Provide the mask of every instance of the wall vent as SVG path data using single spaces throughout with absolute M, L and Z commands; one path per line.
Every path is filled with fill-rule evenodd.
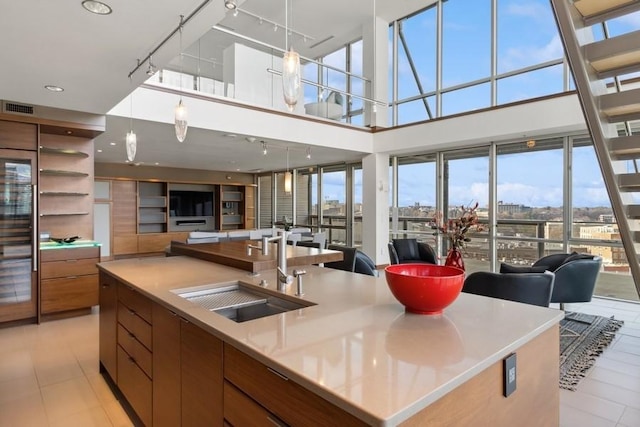
M 3 112 L 13 114 L 30 115 L 34 115 L 34 107 L 30 105 L 20 104 L 13 102 L 8 102 L 4 101 L 3 104 Z

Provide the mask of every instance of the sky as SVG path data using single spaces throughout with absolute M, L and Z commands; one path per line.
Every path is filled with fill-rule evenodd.
M 498 0 L 498 19 L 497 68 L 499 74 L 562 58 L 563 48 L 548 0 Z M 488 77 L 491 69 L 490 52 L 490 0 L 448 0 L 443 7 L 443 65 L 442 86 L 445 88 Z M 561 149 L 542 152 L 498 156 L 498 200 L 535 207 L 561 206 L 563 202 L 563 163 Z M 435 8 L 403 21 L 403 31 L 422 84 L 423 93 L 436 90 Z M 498 80 L 497 97 L 500 104 L 556 93 L 563 91 L 563 66 L 559 65 Z M 488 203 L 488 157 L 451 161 L 449 194 L 451 204 L 467 204 L 472 200 L 478 200 L 481 206 Z M 574 150 L 573 161 L 574 172 L 572 192 L 574 207 L 610 206 L 593 149 L 585 147 Z M 435 174 L 433 165 L 403 165 L 399 173 L 399 206 L 407 206 L 416 204 L 435 205 Z M 490 106 L 490 87 L 488 83 L 442 95 L 442 113 L 446 115 Z M 420 93 L 410 68 L 404 49 L 400 45 L 399 64 L 399 100 Z M 324 200 L 344 200 L 344 174 L 332 174 L 323 181 Z M 609 21 L 609 31 L 612 36 L 640 29 L 640 13 Z M 422 100 L 404 106 L 399 109 L 400 124 L 428 119 Z M 344 67 L 344 52 L 327 57 L 327 62 Z M 337 75 L 328 75 L 329 84 L 344 88 L 344 82 L 337 81 Z M 361 200 L 361 178 L 356 177 L 356 201 Z M 305 90 L 305 98 L 316 97 L 314 91 Z M 435 113 L 435 99 L 429 98 L 430 109 Z M 361 62 L 356 61 L 354 72 L 361 73 Z M 353 49 L 356 54 L 361 55 L 361 43 Z M 313 78 L 318 71 L 311 71 L 304 78 Z M 601 32 L 596 30 L 596 38 L 601 38 Z

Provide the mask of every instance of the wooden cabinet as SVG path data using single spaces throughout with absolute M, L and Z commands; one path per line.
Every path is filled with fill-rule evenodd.
M 113 256 L 137 254 L 137 246 L 137 224 L 136 201 L 137 197 L 136 192 L 136 181 L 113 180 L 112 185 L 112 221 L 113 243 Z
M 98 304 L 99 300 L 98 281 L 98 271 L 96 265 L 100 260 L 100 249 L 98 245 L 93 247 L 71 247 L 60 249 L 49 249 L 41 250 L 41 263 L 40 280 L 41 288 L 40 309 L 42 314 L 48 314 L 88 308 Z
M 120 390 L 124 395 L 143 424 L 148 426 L 152 426 L 152 344 L 152 304 L 150 300 L 135 290 L 119 282 L 117 292 L 118 297 L 117 328 L 117 370 L 116 381 Z
M 245 207 L 244 192 L 245 186 L 220 185 L 216 194 L 218 203 L 218 208 L 216 214 L 216 227 L 220 230 L 231 230 L 244 228 L 244 219 Z
M 181 394 L 181 319 L 177 314 L 158 304 L 154 303 L 152 308 L 153 326 L 153 427 L 174 427 L 181 425 L 181 407 L 182 403 Z
M 15 122 L 0 120 L 0 148 L 4 148 L 26 150 L 36 151 L 38 147 L 37 145 L 38 137 L 38 126 L 35 124 Z
M 223 345 L 222 341 L 192 323 L 182 320 L 181 325 L 181 373 L 182 407 L 181 426 L 186 427 L 191 426 L 195 427 L 202 426 L 221 426 L 223 422 Z
M 224 349 L 224 378 L 279 419 L 290 425 L 321 426 L 331 425 L 350 426 L 365 426 L 364 422 L 311 392 L 272 369 L 259 362 L 225 342 Z M 231 406 L 227 409 L 227 402 L 225 399 L 225 413 L 234 414 L 238 411 Z
M 244 426 L 249 425 L 257 427 L 264 427 L 285 426 L 286 424 L 230 383 L 226 380 L 224 383 L 224 413 L 225 421 L 234 426 Z
M 117 309 L 117 281 L 111 276 L 103 272 L 99 272 L 99 302 L 100 306 L 99 327 L 99 356 L 101 368 L 106 371 L 114 382 L 117 377 Z

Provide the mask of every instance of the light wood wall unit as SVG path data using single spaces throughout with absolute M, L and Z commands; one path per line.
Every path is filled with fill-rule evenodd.
M 232 230 L 245 228 L 245 186 L 220 185 L 216 187 L 216 198 L 217 208 L 215 213 L 216 217 L 216 228 L 219 230 Z
M 37 150 L 38 133 L 38 129 L 37 125 L 26 123 L 18 123 L 4 120 L 0 120 L 0 148 L 31 150 Z
M 94 184 L 93 175 L 93 139 L 64 135 L 40 133 L 40 173 L 39 188 L 40 202 L 39 206 L 40 230 L 49 232 L 51 236 L 63 237 L 74 236 L 79 236 L 85 239 L 93 239 L 93 188 Z
M 138 233 L 162 233 L 167 231 L 167 184 L 163 182 L 152 182 L 138 181 Z
M 134 254 L 138 252 L 137 231 L 137 185 L 136 181 L 120 180 L 114 180 L 112 183 L 112 206 L 113 254 L 114 256 L 121 255 Z
M 245 215 L 244 219 L 245 221 L 244 228 L 248 229 L 252 229 L 256 228 L 256 201 L 255 199 L 256 187 L 250 186 L 245 186 L 244 192 L 245 202 Z

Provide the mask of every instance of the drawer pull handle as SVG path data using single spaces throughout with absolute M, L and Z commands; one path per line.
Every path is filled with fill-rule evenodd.
M 133 357 L 129 357 L 128 360 L 130 363 L 135 364 L 136 364 L 136 362 L 134 358 Z
M 76 279 L 79 277 L 77 276 L 73 275 L 75 276 L 67 276 L 66 279 Z
M 69 259 L 65 261 L 69 263 L 73 263 L 77 262 L 77 259 Z
M 111 286 L 108 284 L 102 284 L 102 288 L 108 288 Z
M 129 332 L 128 334 L 129 338 L 134 339 L 136 339 L 136 336 L 133 334 Z
M 285 427 L 286 425 L 278 420 L 274 419 L 270 416 L 267 415 L 267 420 L 271 422 L 274 425 L 280 427 Z
M 136 312 L 134 310 L 128 309 L 129 314 L 132 315 L 136 315 Z
M 286 376 L 280 373 L 269 367 L 267 367 L 267 370 L 284 380 L 286 381 L 290 380 Z

